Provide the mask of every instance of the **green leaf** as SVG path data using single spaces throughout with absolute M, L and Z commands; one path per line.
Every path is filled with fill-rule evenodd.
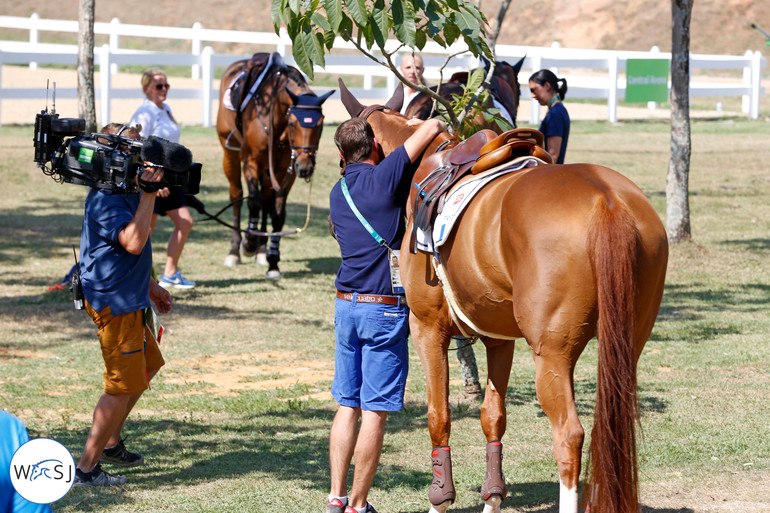
M 368 17 L 368 13 L 365 2 L 364 0 L 344 0 L 348 11 L 357 25 L 361 28 L 365 27 L 367 23 Z
M 485 76 L 485 68 L 478 68 L 469 73 L 466 89 L 472 93 L 476 91 L 482 84 Z
M 449 46 L 453 44 L 461 34 L 459 28 L 450 20 L 448 20 L 444 28 L 443 34 L 446 41 L 446 45 Z
M 457 26 L 465 36 L 478 37 L 481 29 L 480 20 L 474 17 L 466 11 L 457 11 L 454 16 L 454 20 Z
M 397 39 L 411 48 L 416 47 L 416 36 L 415 15 L 412 4 L 409 0 L 393 0 L 391 4 L 391 11 L 393 15 L 393 23 Z
M 334 45 L 335 40 L 336 36 L 334 32 L 330 30 L 331 31 L 328 31 L 324 32 L 324 44 L 327 50 L 331 51 Z
M 312 35 L 313 42 L 314 54 L 313 62 L 325 69 L 325 64 L 324 35 L 322 32 L 315 30 Z
M 354 32 L 353 29 L 354 24 L 350 17 L 348 17 L 343 11 L 342 16 L 342 20 L 340 24 L 339 30 L 336 32 L 340 35 L 345 39 L 349 39 L 345 34 L 352 36 Z
M 387 9 L 384 0 L 377 0 L 374 5 L 371 16 L 371 25 L 374 38 L 379 48 L 384 49 L 389 33 L 389 19 Z
M 427 42 L 427 35 L 426 31 L 422 30 L 418 30 L 416 33 L 416 48 L 420 50 L 422 50 L 425 46 Z
M 292 49 L 292 53 L 296 63 L 300 70 L 304 72 L 312 81 L 314 77 L 313 63 L 311 55 L 313 51 L 313 42 L 305 36 L 305 32 L 301 31 L 293 41 Z
M 271 16 L 273 21 L 273 25 L 277 34 L 279 32 L 281 25 L 286 24 L 286 19 L 283 12 L 284 6 L 284 0 L 272 0 L 271 7 Z
M 317 12 L 313 12 L 310 17 L 313 24 L 320 28 L 324 31 L 328 31 L 331 30 L 331 26 L 327 20 L 324 16 Z
M 343 17 L 343 11 L 342 0 L 324 0 L 324 7 L 327 17 L 332 29 L 335 33 L 339 32 Z
M 300 1 L 298 0 L 288 0 L 288 4 L 289 8 L 293 13 L 297 14 L 301 14 L 300 7 Z

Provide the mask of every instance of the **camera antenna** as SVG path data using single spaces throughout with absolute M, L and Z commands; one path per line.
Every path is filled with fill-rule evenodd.
M 56 83 L 54 80 L 53 84 L 52 103 L 52 105 L 51 114 L 54 115 L 56 111 L 55 111 L 56 91 Z
M 45 113 L 48 113 L 48 102 L 49 84 L 50 80 L 48 78 L 46 81 L 46 94 Z

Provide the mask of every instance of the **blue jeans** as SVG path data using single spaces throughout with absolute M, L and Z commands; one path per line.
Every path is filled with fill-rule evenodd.
M 335 362 L 335 374 L 331 392 L 336 401 L 342 406 L 357 407 L 370 411 L 402 411 L 408 368 L 408 307 L 404 305 L 385 305 L 335 299 L 335 329 L 336 339 Z

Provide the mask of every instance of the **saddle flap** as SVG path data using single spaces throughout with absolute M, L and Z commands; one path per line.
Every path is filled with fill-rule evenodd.
M 461 166 L 476 160 L 481 154 L 482 148 L 498 136 L 493 130 L 484 129 L 477 132 L 450 150 L 449 157 L 449 162 L 454 165 Z

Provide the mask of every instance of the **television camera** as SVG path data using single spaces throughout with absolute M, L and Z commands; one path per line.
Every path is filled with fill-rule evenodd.
M 185 194 L 198 194 L 202 165 L 192 161 L 192 154 L 188 148 L 161 138 L 152 136 L 145 140 L 134 139 L 115 134 L 99 133 L 85 134 L 85 120 L 80 118 L 62 118 L 54 111 L 48 112 L 47 108 L 36 115 L 34 134 L 34 160 L 43 173 L 62 183 L 70 183 L 136 194 L 140 189 L 134 178 L 146 161 L 164 169 L 162 186 L 183 187 Z

